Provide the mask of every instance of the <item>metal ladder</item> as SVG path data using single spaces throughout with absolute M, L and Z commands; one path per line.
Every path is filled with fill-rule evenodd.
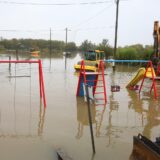
M 76 96 L 80 95 L 79 94 L 80 89 L 80 85 L 82 82 L 82 78 L 84 82 L 84 84 L 90 85 L 90 83 L 92 83 L 93 91 L 93 96 L 103 94 L 103 98 L 98 98 L 95 100 L 104 100 L 105 104 L 107 102 L 106 89 L 105 79 L 104 74 L 104 62 L 102 61 L 99 62 L 98 68 L 97 72 L 86 72 L 85 69 L 85 63 L 83 59 L 81 62 L 81 66 L 79 75 L 79 79 L 77 88 L 77 92 Z M 87 79 L 87 76 L 95 76 L 95 78 L 93 79 Z M 101 88 L 101 91 L 98 91 L 97 88 Z M 102 82 L 101 83 L 101 84 L 98 83 Z

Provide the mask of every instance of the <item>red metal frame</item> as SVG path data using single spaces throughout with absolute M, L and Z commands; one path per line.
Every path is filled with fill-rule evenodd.
M 151 68 L 151 72 L 150 70 L 152 77 L 151 76 L 152 81 L 152 84 L 150 90 L 150 95 L 152 91 L 153 88 L 154 92 L 154 98 L 157 99 L 158 95 L 157 94 L 156 81 L 155 82 L 156 76 L 155 78 L 154 73 L 153 69 L 154 71 L 152 61 L 149 61 L 147 65 L 145 73 L 140 86 L 139 93 L 139 95 L 142 89 L 145 78 L 149 78 L 147 77 L 147 73 L 148 71 L 149 73 L 148 68 Z
M 44 80 L 43 75 L 42 64 L 41 60 L 0 60 L 0 63 L 29 63 L 29 64 L 33 63 L 37 63 L 39 68 L 39 79 L 40 93 L 40 98 L 43 99 L 44 108 L 46 108 L 46 100 L 44 86 Z
M 100 98 L 102 99 L 99 98 L 99 100 L 104 100 L 106 104 L 107 100 L 106 91 L 106 88 L 104 74 L 104 62 L 102 61 L 100 61 L 98 68 L 98 72 L 86 72 L 85 69 L 85 63 L 83 59 L 81 62 L 81 66 L 80 70 L 78 83 L 76 96 L 78 96 L 80 88 L 80 85 L 82 77 L 82 75 L 84 79 L 84 83 L 87 84 L 87 82 L 92 81 L 94 82 L 93 91 L 93 95 L 98 94 L 104 94 L 104 99 Z M 88 75 L 95 75 L 96 77 L 96 79 L 94 80 L 87 80 L 86 77 Z M 102 87 L 104 91 L 102 92 L 96 92 L 96 88 L 99 88 L 97 87 Z M 98 81 L 102 81 L 103 83 L 103 85 L 101 86 L 97 86 L 97 83 Z M 98 80 L 98 76 L 101 75 L 102 75 L 102 80 Z

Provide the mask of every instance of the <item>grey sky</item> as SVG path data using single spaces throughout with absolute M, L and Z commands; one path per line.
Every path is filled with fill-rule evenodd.
M 59 5 L 31 5 L 27 4 L 25 5 L 6 3 L 0 0 L 0 12 L 1 10 L 0 19 L 1 21 L 0 26 L 0 30 L 16 30 L 14 31 L 1 31 L 0 36 L 4 38 L 40 38 L 49 39 L 49 29 L 52 28 L 52 40 L 65 40 L 65 33 L 64 29 L 67 27 L 71 30 L 68 34 L 68 41 L 74 41 L 78 44 L 87 39 L 95 43 L 100 43 L 104 38 L 108 39 L 110 44 L 113 45 L 114 39 L 115 12 L 116 6 L 114 0 L 7 0 L 7 2 L 34 3 L 56 4 L 57 3 L 61 4 L 68 3 L 76 3 L 76 5 L 69 5 L 63 6 Z M 153 44 L 153 39 L 152 35 L 153 29 L 153 25 L 155 20 L 160 20 L 160 13 L 159 8 L 160 4 L 160 0 L 121 0 L 120 3 L 119 21 L 118 38 L 118 45 L 121 46 L 133 44 L 137 43 L 146 44 Z M 96 4 L 80 5 L 80 3 L 87 2 L 89 3 L 94 2 L 99 2 L 99 1 L 107 3 Z

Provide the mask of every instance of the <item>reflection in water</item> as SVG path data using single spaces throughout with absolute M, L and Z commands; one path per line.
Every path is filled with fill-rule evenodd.
M 157 101 L 149 101 L 148 111 L 146 116 L 147 118 L 147 123 L 144 128 L 143 133 L 143 135 L 150 139 L 152 138 L 151 136 L 152 132 L 152 128 L 153 128 L 160 125 L 160 107 Z
M 42 102 L 41 100 L 40 102 L 40 108 L 39 117 L 38 130 L 38 136 L 40 136 L 40 138 L 43 134 L 44 122 L 45 118 L 46 108 L 43 107 Z
M 109 137 L 108 138 L 108 141 L 106 145 L 106 147 L 109 147 L 110 146 L 112 142 L 112 138 L 114 135 L 114 131 L 116 128 L 117 127 L 113 125 L 112 118 L 114 121 L 115 117 L 111 114 L 113 114 L 112 112 L 116 111 L 118 114 L 119 104 L 117 100 L 116 102 L 115 96 L 116 92 L 111 92 L 108 99 L 109 107 L 108 105 L 109 109 L 108 114 L 107 120 L 108 118 L 108 123 L 106 127 L 106 131 L 105 136 Z M 111 83 L 111 85 L 114 85 L 118 82 L 115 82 L 115 72 L 114 72 L 109 75 Z M 119 85 L 119 82 L 118 83 Z
M 145 98 L 145 102 L 147 107 L 144 107 L 144 101 L 141 97 L 141 100 L 138 95 L 139 94 L 134 91 L 132 91 L 128 90 L 129 95 L 131 99 L 131 101 L 129 101 L 129 103 L 128 107 L 134 109 L 134 111 L 140 114 L 141 114 L 141 119 L 142 125 L 144 128 L 142 134 L 148 138 L 151 139 L 151 132 L 153 127 L 158 126 L 160 125 L 160 107 L 158 101 L 151 99 L 146 100 Z
M 131 99 L 132 100 L 128 101 L 128 107 L 129 109 L 133 109 L 133 110 L 141 115 L 141 122 L 142 124 L 140 125 L 144 126 L 144 112 L 146 112 L 143 108 L 143 101 L 144 100 L 140 99 L 139 95 L 140 94 L 135 91 L 127 89 L 128 93 L 128 95 Z
M 111 140 L 114 132 L 113 129 L 115 128 L 112 123 L 112 117 L 113 119 L 112 114 L 113 111 L 118 111 L 119 105 L 117 101 L 116 102 L 114 98 L 114 94 L 113 91 L 109 97 L 110 108 L 108 116 L 108 124 L 106 128 L 106 135 L 108 138 L 108 142 L 106 146 L 109 147 L 111 144 Z
M 101 107 L 100 105 L 101 109 L 99 108 L 99 111 L 98 109 L 99 105 L 97 106 L 96 107 L 97 111 L 96 109 L 96 117 L 97 121 L 96 122 L 96 137 L 100 137 L 101 135 L 100 129 L 101 129 L 102 124 L 104 115 L 106 108 L 106 106 L 105 105 L 101 105 Z
M 146 110 L 146 106 L 144 109 L 144 101 L 142 98 L 140 99 L 136 92 L 128 90 L 129 95 L 131 99 L 131 100 L 128 107 L 134 109 L 135 111 L 136 112 L 142 115 L 141 117 L 142 121 L 142 126 L 144 127 L 142 133 L 142 135 L 146 136 L 149 139 L 153 139 L 152 135 L 153 133 L 153 128 L 160 125 L 160 107 L 158 101 L 153 100 L 149 99 L 145 99 L 145 104 L 147 101 L 148 106 Z M 153 153 L 149 151 L 146 147 L 139 143 L 135 143 L 135 141 L 134 139 L 133 149 L 129 159 L 132 160 L 159 160 L 153 156 Z M 146 119 L 145 124 L 144 122 L 144 118 Z M 144 115 L 145 113 L 145 117 Z
M 64 56 L 65 62 L 65 71 L 67 68 L 67 54 L 66 52 Z
M 84 126 L 88 126 L 89 125 L 88 112 L 87 103 L 83 100 L 85 99 L 81 97 L 77 97 L 77 115 L 78 127 L 78 131 L 76 137 L 78 139 L 79 139 L 83 136 L 83 132 Z M 91 109 L 92 123 L 95 123 L 96 121 L 95 117 L 96 115 L 95 107 L 92 103 L 90 109 Z
M 30 114 L 29 121 L 29 136 L 31 133 L 31 123 L 32 113 L 31 109 L 32 105 L 30 104 L 32 104 L 31 97 L 31 87 L 32 89 L 31 82 L 31 64 L 29 64 L 29 73 L 30 77 L 29 84 L 29 100 L 30 110 L 29 114 L 30 112 L 29 116 Z
M 30 69 L 29 74 L 30 74 L 29 85 L 29 110 L 28 127 L 29 125 L 28 133 L 23 134 L 23 135 L 18 133 L 17 128 L 17 122 L 19 123 L 18 119 L 19 119 L 17 112 L 18 114 L 19 112 L 19 108 L 17 106 L 16 102 L 18 99 L 16 94 L 17 92 L 17 64 L 15 64 L 14 77 L 15 77 L 14 80 L 13 97 L 13 101 L 14 121 L 13 120 L 14 126 L 14 133 L 7 134 L 3 133 L 2 125 L 3 125 L 2 119 L 2 115 L 6 114 L 7 113 L 2 113 L 2 108 L 0 108 L 0 132 L 1 130 L 0 137 L 6 138 L 5 137 L 17 138 L 24 137 L 26 138 L 29 137 L 33 138 L 39 136 L 40 138 L 43 134 L 44 123 L 45 117 L 45 113 L 46 111 L 42 104 L 42 102 L 40 99 L 39 119 L 38 126 L 38 130 L 37 135 L 31 133 L 32 127 L 31 127 L 33 119 L 32 121 L 32 103 L 31 88 L 32 90 L 31 81 L 31 64 L 29 68 Z M 12 117 L 12 115 L 9 116 Z M 26 107 L 28 107 L 27 105 Z
M 14 118 L 15 124 L 14 122 L 15 126 L 14 127 L 15 131 L 15 135 L 17 135 L 16 126 L 16 121 L 17 123 L 16 119 L 17 115 L 16 117 L 16 82 L 17 84 L 16 79 L 16 67 L 17 69 L 16 64 L 15 62 L 15 79 L 14 92 Z
M 77 115 L 78 127 L 78 131 L 76 137 L 78 139 L 80 139 L 83 135 L 84 126 L 89 126 L 88 111 L 87 104 L 88 103 L 84 102 L 84 98 L 80 97 L 77 97 Z M 100 131 L 103 120 L 103 116 L 105 112 L 106 108 L 106 106 L 104 105 L 100 105 L 96 106 L 96 104 L 91 104 L 91 107 L 92 123 L 95 124 L 96 134 L 95 132 L 96 137 L 99 137 L 100 135 Z
M 50 53 L 50 58 L 49 67 L 49 71 L 51 71 L 52 65 L 52 57 Z

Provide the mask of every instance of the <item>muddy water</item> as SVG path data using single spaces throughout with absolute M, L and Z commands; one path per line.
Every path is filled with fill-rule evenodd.
M 114 160 L 123 159 L 129 159 L 133 145 L 133 136 L 141 133 L 152 140 L 156 137 L 160 135 L 160 106 L 158 101 L 154 100 L 152 96 L 149 95 L 147 89 L 144 89 L 139 100 L 138 91 L 131 91 L 126 89 L 125 86 L 135 73 L 139 66 L 134 67 L 121 65 L 118 66 L 115 73 L 112 72 L 112 68 L 108 66 L 105 72 L 106 72 L 105 78 L 107 87 L 107 105 L 92 105 L 91 109 L 93 122 L 93 128 L 95 140 L 96 153 L 93 157 L 92 151 L 89 127 L 88 125 L 87 108 L 83 98 L 76 97 L 76 92 L 78 77 L 74 70 L 73 66 L 80 58 L 79 55 L 67 59 L 67 64 L 65 70 L 65 61 L 63 57 L 50 59 L 46 58 L 42 59 L 44 75 L 47 104 L 47 108 L 44 112 L 43 106 L 40 102 L 39 95 L 39 89 L 38 68 L 36 64 L 12 64 L 10 71 L 8 65 L 4 64 L 0 64 L 0 95 L 1 99 L 0 112 L 0 148 L 4 148 L 5 143 L 6 148 L 15 144 L 19 146 L 19 144 L 37 143 L 38 144 L 42 142 L 54 148 L 61 148 L 67 152 L 74 160 L 103 160 L 110 159 Z M 120 92 L 110 92 L 110 85 L 120 85 Z M 150 85 L 150 80 L 145 83 Z M 8 58 L 2 57 L 0 59 L 6 59 Z

